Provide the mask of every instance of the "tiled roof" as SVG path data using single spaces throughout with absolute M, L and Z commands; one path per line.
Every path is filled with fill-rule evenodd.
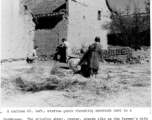
M 65 2 L 66 4 L 66 0 L 23 0 L 25 5 L 27 5 L 30 10 L 31 10 L 32 14 L 36 15 L 43 14 L 48 14 L 52 12 L 56 9 L 63 5 Z

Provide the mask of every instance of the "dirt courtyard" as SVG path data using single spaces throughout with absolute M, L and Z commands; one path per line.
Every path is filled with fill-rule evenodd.
M 122 64 L 104 63 L 100 63 L 100 67 L 99 74 L 96 78 L 85 78 L 82 76 L 77 74 L 73 75 L 72 71 L 66 67 L 66 64 L 57 63 L 58 69 L 52 74 L 50 73 L 54 63 L 53 61 L 47 61 L 43 62 L 38 60 L 38 63 L 32 64 L 28 64 L 24 61 L 19 62 L 3 63 L 1 66 L 1 89 L 2 97 L 1 95 L 2 103 L 2 107 L 151 107 L 151 92 L 150 63 L 136 64 Z M 68 86 L 59 88 L 42 90 L 36 91 L 24 91 L 20 89 L 17 85 L 15 80 L 19 77 L 26 81 L 26 83 L 33 81 L 34 82 L 43 82 L 47 78 L 57 79 L 60 83 L 65 80 Z M 53 82 L 57 86 L 59 82 L 57 83 Z

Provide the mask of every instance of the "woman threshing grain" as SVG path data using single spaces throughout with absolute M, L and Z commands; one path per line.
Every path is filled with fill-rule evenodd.
M 54 60 L 58 60 L 57 61 L 59 60 L 61 62 L 62 62 L 66 63 L 68 58 L 68 56 L 70 49 L 69 44 L 65 38 L 62 39 L 62 44 L 59 45 L 56 49 L 57 53 L 55 53 Z M 58 58 L 58 56 L 59 56 L 59 57 Z

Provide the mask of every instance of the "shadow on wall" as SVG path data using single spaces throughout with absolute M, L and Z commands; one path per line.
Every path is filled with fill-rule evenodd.
M 38 29 L 52 29 L 63 19 L 62 16 L 54 16 L 50 17 L 41 17 L 36 20 L 34 20 L 34 21 L 36 25 L 35 29 L 37 30 Z

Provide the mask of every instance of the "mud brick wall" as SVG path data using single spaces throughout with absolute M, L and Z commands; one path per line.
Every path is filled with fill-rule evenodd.
M 35 47 L 36 45 L 39 46 L 38 55 L 46 55 L 48 56 L 54 54 L 55 52 L 56 47 L 61 43 L 62 39 L 63 38 L 67 38 L 67 20 L 64 19 L 58 23 L 53 29 L 38 29 L 35 31 L 34 42 Z
M 87 46 L 93 43 L 96 36 L 99 36 L 101 39 L 101 43 L 103 47 L 103 49 L 107 49 L 107 35 L 108 31 L 107 30 L 103 30 L 101 26 L 103 26 L 101 25 L 110 19 L 107 17 L 106 16 L 110 15 L 108 8 L 107 8 L 105 0 L 69 0 L 68 3 L 68 15 L 69 15 L 68 19 L 69 23 L 68 24 L 68 40 L 72 48 L 73 47 L 80 48 L 82 44 Z M 98 20 L 98 11 L 101 11 L 101 20 Z
M 110 60 L 117 59 L 118 57 L 122 57 L 123 59 L 127 59 L 132 57 L 132 50 L 130 48 L 126 47 L 125 48 L 111 49 L 106 50 L 102 50 L 102 52 L 101 59 Z

